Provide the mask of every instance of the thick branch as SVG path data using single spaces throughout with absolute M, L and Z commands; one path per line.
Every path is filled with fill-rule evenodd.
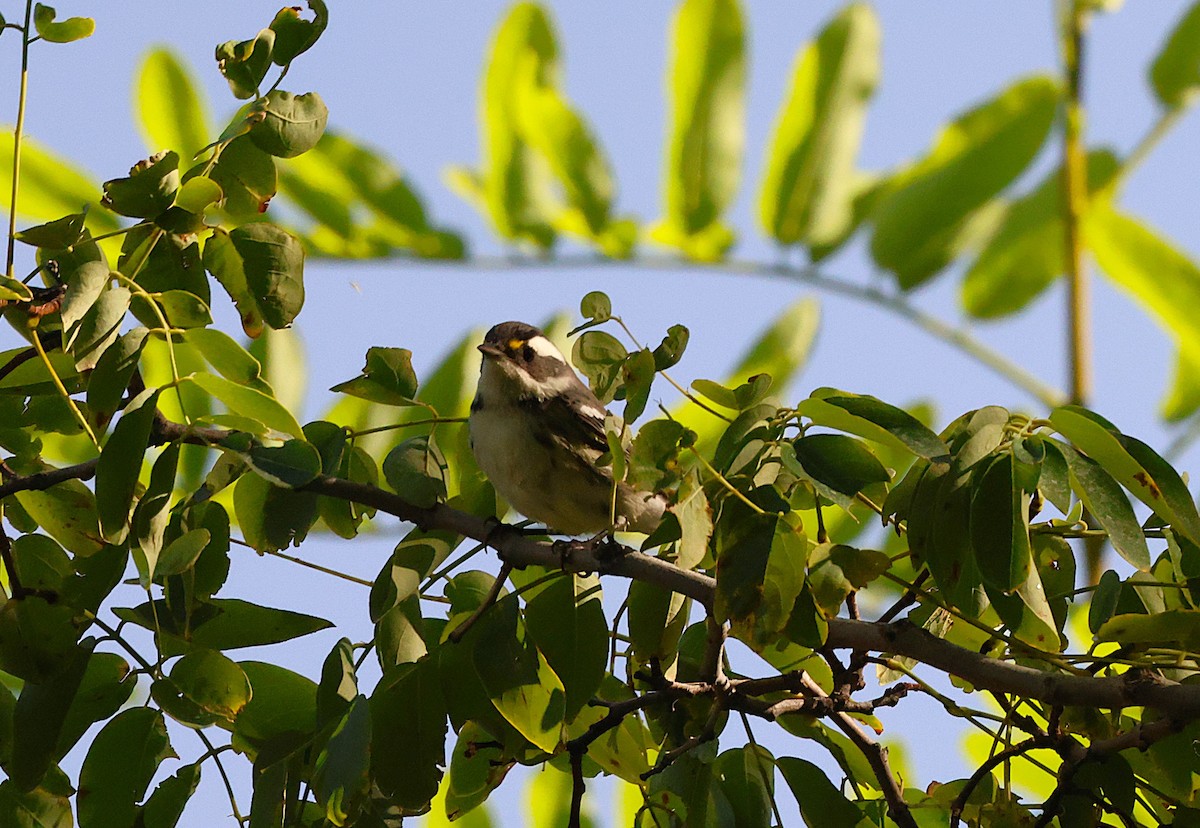
M 1016 695 L 1051 705 L 1078 705 L 1109 709 L 1146 706 L 1177 720 L 1200 718 L 1200 686 L 1184 685 L 1134 670 L 1113 678 L 1049 673 L 982 655 L 938 638 L 905 620 L 886 623 L 834 618 L 828 622 L 827 647 L 891 654 L 909 658 L 965 680 L 980 689 Z M 516 566 L 537 565 L 577 572 L 596 572 L 648 583 L 690 597 L 711 610 L 715 591 L 715 579 L 702 573 L 681 569 L 664 560 L 625 548 L 622 555 L 583 542 L 573 543 L 567 556 L 550 542 L 534 540 L 515 533 L 494 533 L 495 523 L 441 504 L 427 509 L 414 506 L 396 494 L 368 485 L 322 475 L 303 488 L 307 491 L 364 504 L 425 528 L 448 530 L 479 541 L 493 543 L 500 554 Z M 94 459 L 76 465 L 10 479 L 0 485 L 0 499 L 19 491 L 42 490 L 66 480 L 92 478 L 97 463 Z

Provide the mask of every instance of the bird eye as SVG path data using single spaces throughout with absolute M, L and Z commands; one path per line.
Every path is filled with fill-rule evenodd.
M 535 353 L 531 347 L 527 345 L 525 345 L 522 350 L 522 357 L 525 362 L 528 363 L 532 361 L 535 355 Z

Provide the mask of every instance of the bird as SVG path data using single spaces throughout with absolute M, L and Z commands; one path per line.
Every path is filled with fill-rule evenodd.
M 573 536 L 594 535 L 621 529 L 651 534 L 661 521 L 669 503 L 661 493 L 642 491 L 623 481 L 615 483 L 612 466 L 599 461 L 610 450 L 605 431 L 606 409 L 592 391 L 583 383 L 556 346 L 537 327 L 515 320 L 494 325 L 477 347 L 483 357 L 479 379 L 468 422 L 471 447 L 478 465 L 499 495 L 525 517 L 544 524 L 552 532 Z

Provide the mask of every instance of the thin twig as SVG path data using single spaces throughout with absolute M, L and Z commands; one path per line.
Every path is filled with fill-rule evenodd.
M 888 749 L 868 736 L 849 714 L 839 711 L 831 716 L 834 723 L 859 749 L 874 772 L 884 797 L 888 804 L 888 816 L 902 828 L 917 828 L 917 824 L 904 798 L 903 790 L 891 768 L 888 758 Z M 804 681 L 806 689 L 816 698 L 827 697 L 823 689 L 814 681 L 805 674 Z
M 500 570 L 483 601 L 470 616 L 458 625 L 449 635 L 449 640 L 453 643 L 458 644 L 471 628 L 496 602 L 504 585 L 514 568 L 514 564 L 505 560 L 501 566 Z
M 241 815 L 230 779 L 221 761 L 219 753 L 201 729 L 195 729 L 195 733 L 204 744 L 214 762 L 223 781 L 230 803 L 233 815 L 239 824 L 245 823 L 246 818 Z
M 24 22 L 21 31 L 21 60 L 17 115 L 13 135 L 12 181 L 11 185 L 7 252 L 5 273 L 10 278 L 14 276 L 16 219 L 18 208 L 18 199 L 21 155 L 28 87 L 30 28 L 33 4 L 32 0 L 27 0 L 25 5 Z

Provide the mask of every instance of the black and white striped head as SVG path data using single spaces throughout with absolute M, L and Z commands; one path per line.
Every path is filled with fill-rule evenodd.
M 499 323 L 491 328 L 478 348 L 483 355 L 482 376 L 494 382 L 503 382 L 511 392 L 521 396 L 535 396 L 544 399 L 567 391 L 581 384 L 575 372 L 555 345 L 536 327 L 517 321 Z

